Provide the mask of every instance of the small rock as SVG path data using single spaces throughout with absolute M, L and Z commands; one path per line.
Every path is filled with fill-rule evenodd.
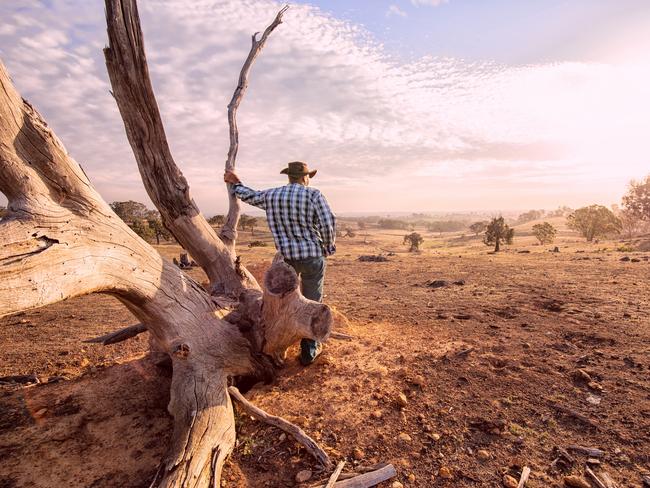
M 286 433 L 282 433 L 279 437 L 279 441 L 282 442 L 284 442 L 285 441 L 287 437 Z
M 601 397 L 594 395 L 590 393 L 591 394 L 588 394 L 586 399 L 588 403 L 589 403 L 593 405 L 599 405 L 601 402 Z
M 39 419 L 43 417 L 44 417 L 47 412 L 47 408 L 43 408 L 37 411 L 33 414 L 34 418 Z
M 591 484 L 581 477 L 574 475 L 569 476 L 565 476 L 563 480 L 565 485 L 569 487 L 576 488 L 591 488 Z
M 406 433 L 403 433 L 403 432 L 398 435 L 398 439 L 403 442 L 411 442 L 412 440 L 411 436 Z
M 408 480 L 410 483 L 414 483 L 416 479 L 416 476 L 412 473 L 411 472 L 408 476 Z
M 84 358 L 81 359 L 80 363 L 80 367 L 83 367 L 81 368 L 88 366 L 90 364 L 90 360 L 89 359 L 84 357 Z
M 312 471 L 310 470 L 301 470 L 296 474 L 295 479 L 297 483 L 303 483 L 311 479 L 312 475 Z
M 595 458 L 591 458 L 587 459 L 587 464 L 592 465 L 599 465 L 601 464 L 599 460 Z
M 381 419 L 383 415 L 383 412 L 380 410 L 376 410 L 372 412 L 371 415 L 374 419 Z
M 397 481 L 395 481 L 391 484 L 391 488 L 404 488 L 404 486 L 401 482 Z
M 601 385 L 594 381 L 590 381 L 587 386 L 591 389 L 594 390 L 599 391 L 603 391 L 603 387 Z
M 481 460 L 488 460 L 490 457 L 489 451 L 482 449 L 477 451 L 477 457 Z
M 364 451 L 363 450 L 359 448 L 355 448 L 353 451 L 353 456 L 355 460 L 360 460 L 364 459 L 365 455 Z
M 423 389 L 426 384 L 426 381 L 424 377 L 419 375 L 417 376 L 415 376 L 411 381 L 413 384 Z
M 503 476 L 503 486 L 507 488 L 517 488 L 518 486 L 518 482 L 516 479 L 511 476 L 507 474 Z
M 441 435 L 437 433 L 434 433 L 429 436 L 432 440 L 436 442 L 440 440 L 441 436 Z
M 397 397 L 396 399 L 397 403 L 400 407 L 406 407 L 408 403 L 408 401 L 406 395 L 402 392 L 400 392 Z
M 445 467 L 447 466 L 442 466 L 439 470 L 439 476 L 444 479 L 449 479 L 453 478 L 453 475 L 450 469 L 451 468 Z

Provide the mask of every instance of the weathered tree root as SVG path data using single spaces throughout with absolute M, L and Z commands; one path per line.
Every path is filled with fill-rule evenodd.
M 280 417 L 269 414 L 251 403 L 242 395 L 236 387 L 230 386 L 228 389 L 229 394 L 238 401 L 247 414 L 263 422 L 276 427 L 282 430 L 293 437 L 298 442 L 304 446 L 306 450 L 326 468 L 330 468 L 332 464 L 330 459 L 326 452 L 310 437 L 298 426 Z

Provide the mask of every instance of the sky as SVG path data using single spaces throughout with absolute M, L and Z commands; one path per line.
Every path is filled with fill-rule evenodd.
M 280 171 L 288 161 L 301 160 L 320 171 L 311 183 L 323 191 L 337 213 L 503 211 L 619 203 L 629 181 L 650 174 L 650 3 L 646 0 L 324 0 L 293 3 L 252 69 L 249 88 L 239 110 L 240 151 L 236 168 L 245 184 L 259 190 L 285 183 Z M 37 107 L 107 201 L 135 199 L 149 204 L 110 89 L 101 49 L 107 44 L 103 3 L 95 0 L 0 0 L 0 55 L 21 94 Z M 205 214 L 222 213 L 228 205 L 221 175 L 228 147 L 227 105 L 250 46 L 250 34 L 264 30 L 282 4 L 269 0 L 140 0 L 139 5 L 151 75 L 174 157 L 190 183 L 192 196 Z

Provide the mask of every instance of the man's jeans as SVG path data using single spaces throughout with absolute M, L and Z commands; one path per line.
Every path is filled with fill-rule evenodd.
M 318 257 L 316 258 L 309 258 L 302 260 L 284 260 L 291 266 L 292 266 L 301 279 L 301 293 L 307 298 L 318 302 L 322 301 L 324 277 L 326 265 L 326 261 L 324 257 Z M 319 346 L 318 342 L 310 339 L 302 339 L 301 344 L 301 355 L 300 359 L 303 364 L 309 364 L 314 361 L 318 353 Z

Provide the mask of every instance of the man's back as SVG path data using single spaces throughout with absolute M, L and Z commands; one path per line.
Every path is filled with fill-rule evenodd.
M 335 250 L 335 217 L 328 205 L 326 200 L 319 190 L 297 183 L 290 183 L 284 186 L 261 191 L 254 191 L 240 184 L 234 189 L 241 200 L 266 210 L 268 224 L 272 233 L 276 247 L 286 259 L 297 260 L 331 255 Z

